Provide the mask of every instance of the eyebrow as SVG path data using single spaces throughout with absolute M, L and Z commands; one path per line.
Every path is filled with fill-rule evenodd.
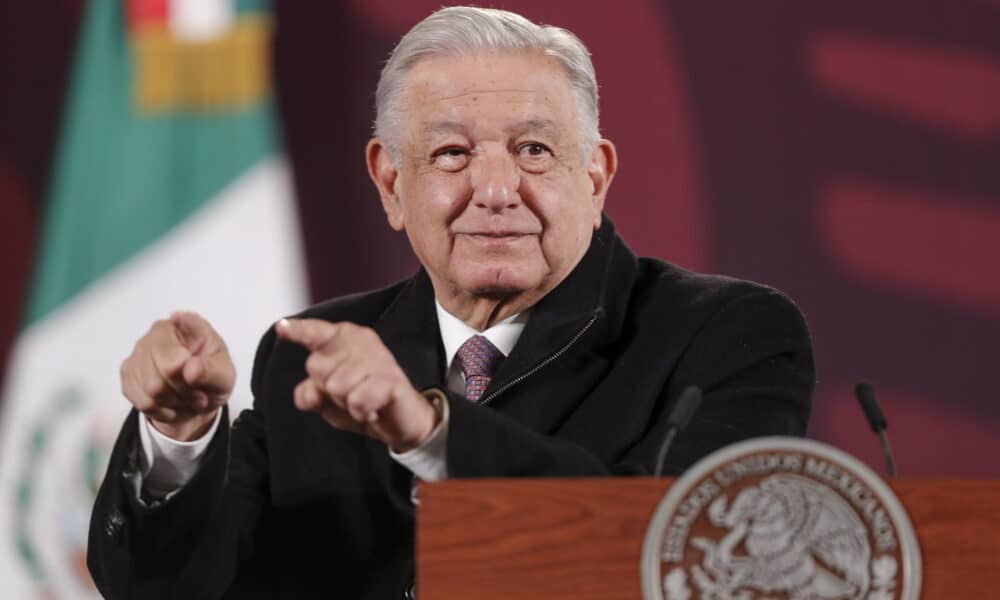
M 465 134 L 467 130 L 463 123 L 456 121 L 435 121 L 428 124 L 424 127 L 424 131 L 431 134 L 440 133 L 456 133 Z
M 515 137 L 530 132 L 540 132 L 547 135 L 552 138 L 558 139 L 558 135 L 559 129 L 553 120 L 542 118 L 531 118 L 524 121 L 517 123 L 506 129 L 507 133 Z
M 514 137 L 530 132 L 540 132 L 558 140 L 558 128 L 554 120 L 543 118 L 530 118 L 505 128 L 507 134 Z M 424 131 L 428 134 L 455 133 L 468 136 L 468 130 L 465 124 L 458 121 L 442 120 L 431 122 L 425 126 Z

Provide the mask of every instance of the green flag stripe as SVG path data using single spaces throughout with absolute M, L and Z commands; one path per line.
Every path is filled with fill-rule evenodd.
M 214 110 L 210 112 L 175 111 L 152 117 L 138 114 L 131 99 L 132 63 L 121 0 L 95 0 L 90 3 L 80 36 L 59 148 L 56 155 L 27 316 L 27 324 L 39 320 L 101 276 L 150 244 L 217 194 L 230 181 L 276 150 L 277 144 L 269 99 L 238 110 Z

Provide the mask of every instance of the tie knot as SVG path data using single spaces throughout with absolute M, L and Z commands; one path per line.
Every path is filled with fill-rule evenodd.
M 485 336 L 475 335 L 467 340 L 458 350 L 456 355 L 459 362 L 459 366 L 467 379 L 473 377 L 491 377 L 504 357 L 503 353 L 490 342 Z

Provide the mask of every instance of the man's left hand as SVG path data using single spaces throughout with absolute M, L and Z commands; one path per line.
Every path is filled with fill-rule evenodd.
M 317 412 L 334 427 L 371 436 L 383 442 L 396 452 L 405 452 L 423 443 L 436 427 L 439 417 L 429 400 L 414 388 L 392 354 L 372 329 L 345 322 L 334 323 L 315 319 L 282 319 L 276 326 L 277 333 L 282 338 L 305 346 L 310 352 L 305 365 L 308 377 L 298 384 L 294 391 L 294 403 L 299 410 Z

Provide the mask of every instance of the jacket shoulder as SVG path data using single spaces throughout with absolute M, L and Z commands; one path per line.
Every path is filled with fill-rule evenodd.
M 359 325 L 371 326 L 394 301 L 405 288 L 413 284 L 413 279 L 406 279 L 380 289 L 336 297 L 325 300 L 311 306 L 296 314 L 291 318 L 302 318 L 321 319 L 334 322 L 345 321 L 352 322 Z
M 365 326 L 372 326 L 383 313 L 399 296 L 404 289 L 414 284 L 415 278 L 400 281 L 380 289 L 331 298 L 313 305 L 288 318 L 298 318 L 320 319 L 335 322 L 345 321 Z M 259 394 L 267 365 L 278 339 L 272 323 L 262 336 L 256 351 L 251 377 L 251 388 L 255 397 Z
M 639 272 L 631 299 L 631 313 L 644 327 L 661 334 L 686 332 L 691 336 L 712 322 L 753 327 L 772 327 L 778 322 L 806 333 L 808 329 L 804 315 L 792 299 L 778 289 L 760 283 L 722 275 L 698 273 L 658 259 L 642 258 L 639 262 Z
M 639 259 L 639 275 L 637 279 L 637 295 L 659 303 L 663 302 L 672 305 L 683 305 L 690 309 L 700 309 L 712 313 L 733 302 L 750 297 L 758 297 L 764 301 L 770 300 L 780 303 L 794 304 L 788 296 L 781 291 L 765 284 L 723 275 L 695 272 L 662 260 L 644 257 Z

